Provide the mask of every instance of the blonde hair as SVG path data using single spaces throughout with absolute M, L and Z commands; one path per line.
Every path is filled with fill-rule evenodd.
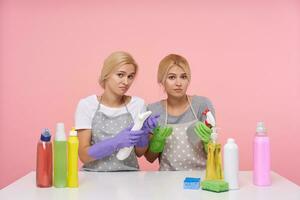
M 106 87 L 105 86 L 105 80 L 108 79 L 108 78 L 115 69 L 123 65 L 127 64 L 131 64 L 135 67 L 135 71 L 137 74 L 138 67 L 137 63 L 129 53 L 122 51 L 117 51 L 119 52 L 114 52 L 107 57 L 104 61 L 103 65 L 99 79 L 99 83 L 102 88 Z
M 167 77 L 168 72 L 172 66 L 177 66 L 181 68 L 182 68 L 187 75 L 189 81 L 191 80 L 191 76 L 189 64 L 185 58 L 179 55 L 175 54 L 169 54 L 160 61 L 157 76 L 157 82 L 163 85 Z

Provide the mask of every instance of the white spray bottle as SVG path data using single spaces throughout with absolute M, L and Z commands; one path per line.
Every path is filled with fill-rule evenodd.
M 130 130 L 134 131 L 137 131 L 141 129 L 145 120 L 153 113 L 150 111 L 146 111 L 148 112 L 141 113 L 140 112 L 138 116 L 135 120 L 133 128 Z M 125 160 L 130 154 L 133 149 L 133 145 L 132 147 L 127 147 L 120 149 L 116 156 L 118 160 Z

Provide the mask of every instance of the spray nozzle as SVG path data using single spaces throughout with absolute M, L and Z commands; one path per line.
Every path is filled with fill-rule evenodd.
M 210 128 L 216 126 L 215 118 L 214 117 L 211 111 L 210 111 L 207 107 L 204 112 L 201 112 L 203 113 L 201 114 L 206 116 L 205 125 L 206 125 Z

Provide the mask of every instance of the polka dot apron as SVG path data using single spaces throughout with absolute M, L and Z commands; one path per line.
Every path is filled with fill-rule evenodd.
M 92 132 L 91 145 L 116 136 L 120 131 L 128 127 L 133 121 L 131 114 L 130 114 L 126 105 L 125 106 L 127 113 L 126 113 L 113 117 L 108 116 L 101 112 L 101 104 L 99 101 L 98 107 L 94 116 L 92 120 Z M 91 162 L 84 165 L 82 169 L 89 171 L 130 171 L 139 169 L 137 160 L 134 149 L 128 158 L 122 161 L 118 160 L 116 157 L 117 152 L 115 152 L 111 155 L 107 157 L 97 160 Z
M 168 114 L 166 105 L 166 114 L 165 125 L 172 127 L 173 131 L 171 135 L 166 139 L 166 143 L 163 151 L 160 156 L 160 170 L 178 170 L 182 171 L 193 170 L 205 170 L 206 166 L 206 155 L 201 141 L 198 137 L 194 132 L 194 126 L 198 119 L 192 106 L 188 98 L 189 106 L 191 111 L 195 117 L 195 120 L 186 123 L 176 124 L 167 124 L 167 118 Z

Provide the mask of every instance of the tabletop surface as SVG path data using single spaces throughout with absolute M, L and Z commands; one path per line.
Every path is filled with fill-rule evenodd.
M 259 187 L 252 184 L 252 171 L 243 171 L 239 173 L 239 177 L 240 189 L 221 193 L 217 193 L 201 190 L 187 190 L 183 189 L 183 182 L 186 177 L 201 177 L 202 181 L 204 177 L 203 172 L 197 171 L 140 171 L 138 172 L 79 172 L 79 188 L 37 188 L 35 184 L 35 172 L 31 172 L 0 191 L 0 200 L 8 200 L 20 199 L 59 200 L 98 199 L 116 200 L 114 199 L 131 200 L 143 200 L 178 199 L 182 200 L 187 199 L 191 200 L 194 199 L 220 199 L 225 200 L 252 199 L 250 200 L 259 199 L 264 200 L 268 199 L 277 200 L 300 200 L 300 187 L 287 179 L 271 171 L 272 185 L 267 187 Z

